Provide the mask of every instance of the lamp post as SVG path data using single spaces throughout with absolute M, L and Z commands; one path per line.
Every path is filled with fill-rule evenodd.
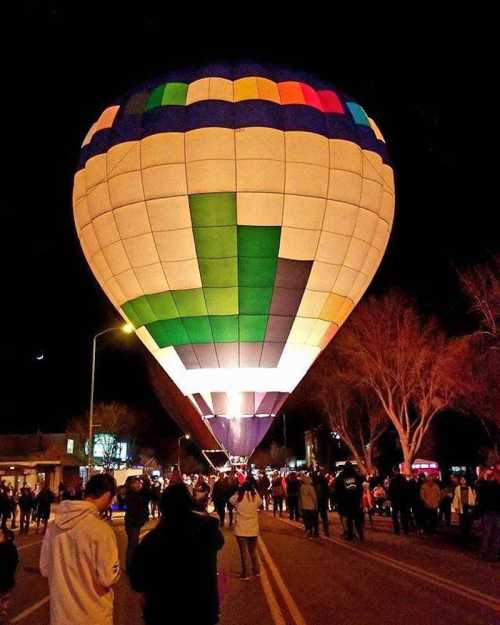
M 181 436 L 178 438 L 178 470 L 180 475 L 182 475 L 181 471 L 180 460 L 181 444 L 181 440 L 185 438 L 188 440 L 190 439 L 190 434 L 186 434 Z
M 134 328 L 129 324 L 125 324 L 120 326 L 109 328 L 98 333 L 93 338 L 92 359 L 91 382 L 90 398 L 89 419 L 88 455 L 88 466 L 87 481 L 90 477 L 92 468 L 93 448 L 93 426 L 94 428 L 93 419 L 94 398 L 95 376 L 95 366 L 96 358 L 97 340 L 99 337 L 110 332 L 120 330 L 125 333 L 128 334 L 132 333 Z

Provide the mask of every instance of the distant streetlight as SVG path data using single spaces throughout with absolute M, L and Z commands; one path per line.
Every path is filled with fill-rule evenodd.
M 128 323 L 120 326 L 109 328 L 98 333 L 93 338 L 91 382 L 90 399 L 89 420 L 88 458 L 88 470 L 87 479 L 90 478 L 92 468 L 93 448 L 93 430 L 94 426 L 93 421 L 94 396 L 95 376 L 95 363 L 96 357 L 97 339 L 101 336 L 110 332 L 119 330 L 127 334 L 133 333 L 134 329 L 132 325 Z
M 181 470 L 180 461 L 181 441 L 184 438 L 188 440 L 190 439 L 190 434 L 186 434 L 181 436 L 178 438 L 178 470 L 180 475 L 182 475 Z

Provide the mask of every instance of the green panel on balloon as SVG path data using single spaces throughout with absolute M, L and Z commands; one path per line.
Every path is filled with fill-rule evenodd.
M 166 83 L 162 101 L 162 105 L 185 105 L 187 96 L 188 85 L 185 83 L 174 82 L 174 83 Z
M 191 342 L 181 319 L 172 319 L 168 320 L 156 321 L 145 326 L 159 347 L 161 348 L 174 345 L 183 345 Z
M 237 256 L 237 230 L 236 226 L 222 226 L 220 227 L 205 227 L 193 228 L 193 231 L 198 258 L 225 258 Z
M 267 315 L 239 315 L 239 330 L 240 342 L 259 342 L 264 340 L 266 331 L 268 318 Z
M 171 291 L 167 291 L 162 293 L 152 294 L 145 296 L 151 308 L 155 314 L 158 320 L 178 318 L 179 314 Z M 143 323 L 147 323 L 147 321 L 143 321 Z
M 189 317 L 181 319 L 183 324 L 189 337 L 189 342 L 196 344 L 209 343 L 213 343 L 212 331 L 208 317 Z
M 210 321 L 214 343 L 231 342 L 237 342 L 239 337 L 238 326 L 238 315 L 227 316 L 222 315 L 218 316 L 211 316 Z
M 231 258 L 211 259 L 198 259 L 198 263 L 203 287 L 223 287 L 236 286 L 238 283 L 238 259 L 235 257 Z
M 238 260 L 238 282 L 239 286 L 250 287 L 270 287 L 274 286 L 277 264 L 277 258 L 249 258 L 240 256 Z
M 203 288 L 207 309 L 209 315 L 231 315 L 238 314 L 238 291 L 237 287 L 227 287 L 223 288 Z
M 191 219 L 193 227 L 228 226 L 235 226 L 237 222 L 236 193 L 209 193 L 207 194 L 195 194 L 189 196 L 189 200 Z
M 172 291 L 172 295 L 176 305 L 180 317 L 194 317 L 207 315 L 207 310 L 202 289 L 198 288 L 199 289 L 193 289 Z
M 135 327 L 139 327 L 142 325 L 158 320 L 158 318 L 145 296 L 141 296 L 123 305 L 123 308 L 125 312 L 130 319 Z M 132 317 L 139 322 L 137 323 L 132 321 Z
M 149 110 L 149 109 L 157 107 L 161 105 L 164 93 L 165 85 L 163 84 L 154 89 L 151 93 L 147 101 L 145 106 L 145 110 Z
M 130 322 L 134 327 L 134 328 L 138 328 L 143 325 L 143 322 L 139 315 L 136 312 L 134 306 L 134 300 L 125 303 L 122 305 L 122 309 L 126 315 Z
M 239 287 L 239 311 L 240 315 L 266 315 L 268 314 L 274 287 Z
M 238 226 L 238 254 L 240 257 L 261 258 L 274 258 L 278 256 L 280 241 L 281 228 L 278 226 L 267 227 L 257 226 Z

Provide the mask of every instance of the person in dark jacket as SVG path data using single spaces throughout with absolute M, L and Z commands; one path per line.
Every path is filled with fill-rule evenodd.
M 214 484 L 211 497 L 213 502 L 216 513 L 219 517 L 220 527 L 224 527 L 225 517 L 225 510 L 228 497 L 229 481 L 225 474 L 221 474 Z
M 292 471 L 286 478 L 287 506 L 290 520 L 300 521 L 299 504 L 299 497 L 300 483 L 295 472 Z
M 146 625 L 163 625 L 167 622 L 178 622 L 178 618 L 174 616 L 174 609 L 182 614 L 181 622 L 203 625 L 215 625 L 219 620 L 219 602 L 217 582 L 217 552 L 223 547 L 224 539 L 219 529 L 217 520 L 204 513 L 193 511 L 193 501 L 185 485 L 179 483 L 170 486 L 163 492 L 160 504 L 161 518 L 158 526 L 147 534 L 136 549 L 131 562 L 130 579 L 133 590 L 144 595 L 143 619 Z
M 47 527 L 50 516 L 51 506 L 54 502 L 56 498 L 47 485 L 45 485 L 39 493 L 36 499 L 36 533 L 38 533 L 40 525 L 40 522 L 43 522 L 43 533 L 47 532 Z
M 19 561 L 17 549 L 14 544 L 14 533 L 7 529 L 0 529 L 0 624 L 7 623 L 7 610 L 9 605 L 11 592 L 15 584 L 15 572 Z
M 23 487 L 21 490 L 21 495 L 19 499 L 20 517 L 20 534 L 27 534 L 29 530 L 30 523 L 31 517 L 32 512 L 35 506 L 35 500 L 31 490 L 29 487 Z
M 362 542 L 364 539 L 364 529 L 363 524 L 364 518 L 362 506 L 363 486 L 363 480 L 356 471 L 353 465 L 349 462 L 346 462 L 342 471 L 337 478 L 336 483 L 336 496 L 338 503 L 339 509 L 345 517 L 346 525 L 346 533 L 345 538 L 350 541 L 354 538 L 353 525 L 355 525 L 358 537 Z
M 500 556 L 500 470 L 493 470 L 486 473 L 485 479 L 479 480 L 477 487 L 477 509 L 482 521 L 482 537 L 480 549 L 481 558 L 488 559 L 498 560 Z
M 141 494 L 142 487 L 142 483 L 139 477 L 133 477 L 127 485 L 125 523 L 125 527 L 128 539 L 126 557 L 126 571 L 129 572 L 130 564 L 132 560 L 133 553 L 139 542 L 139 537 L 141 529 L 148 519 L 149 515 L 148 507 L 149 499 Z
M 395 534 L 400 535 L 400 520 L 405 534 L 409 535 L 409 505 L 410 491 L 408 483 L 406 479 L 400 472 L 397 466 L 393 472 L 393 476 L 390 482 L 388 490 L 388 496 L 391 503 L 393 527 Z
M 329 495 L 328 482 L 322 469 L 313 475 L 313 485 L 315 488 L 317 494 L 318 504 L 318 512 L 322 522 L 323 529 L 325 536 L 329 537 L 329 529 L 328 506 Z

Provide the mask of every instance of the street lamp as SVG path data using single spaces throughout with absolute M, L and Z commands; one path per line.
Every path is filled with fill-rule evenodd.
M 190 439 L 190 434 L 186 434 L 181 436 L 178 438 L 178 470 L 180 475 L 182 475 L 181 470 L 180 461 L 181 441 L 184 438 L 188 440 Z
M 93 449 L 93 426 L 94 428 L 93 419 L 94 397 L 95 375 L 95 363 L 96 357 L 97 339 L 101 336 L 110 332 L 119 330 L 127 334 L 133 333 L 134 329 L 132 325 L 128 323 L 120 326 L 109 328 L 98 333 L 93 338 L 91 382 L 90 399 L 89 420 L 88 458 L 88 468 L 87 479 L 90 479 L 92 467 Z

